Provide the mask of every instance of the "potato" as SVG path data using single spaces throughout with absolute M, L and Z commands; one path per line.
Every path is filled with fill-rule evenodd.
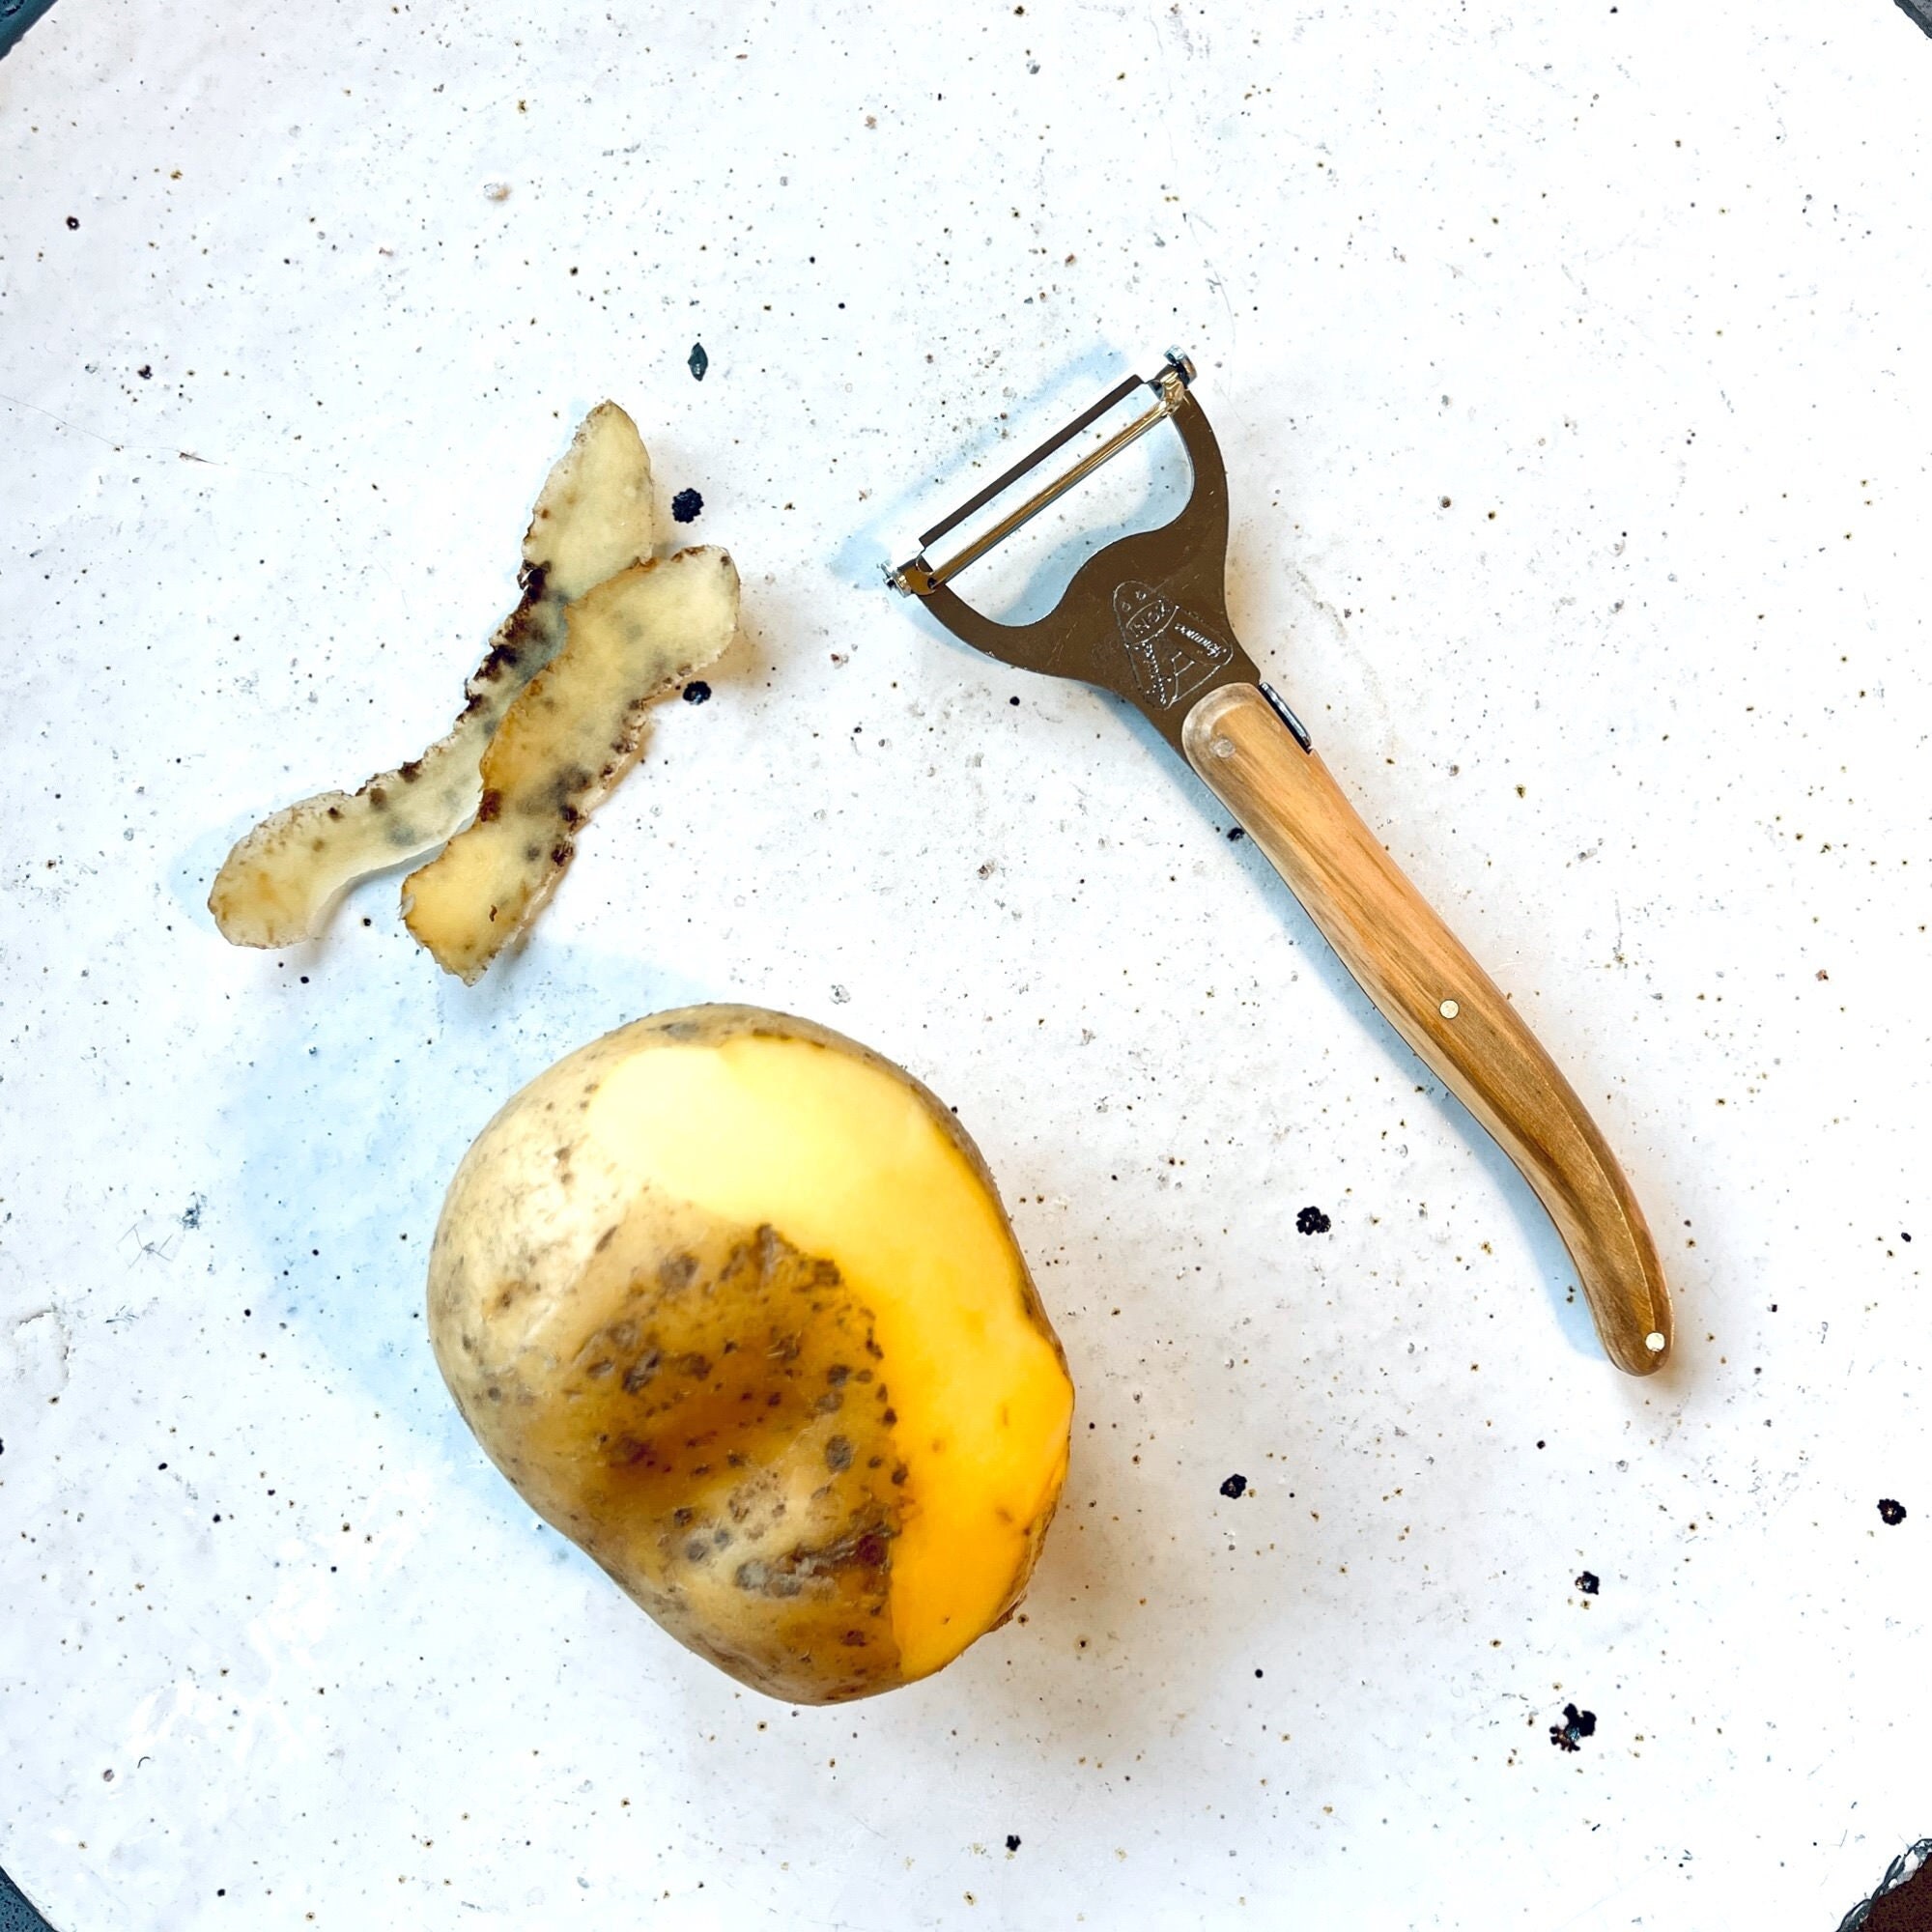
M 1073 1393 L 1065 1363 L 984 1163 L 950 1111 L 915 1079 L 870 1050 L 810 1022 L 743 1006 L 670 1010 L 621 1028 L 564 1059 L 517 1094 L 483 1130 L 453 1177 L 434 1243 L 427 1289 L 431 1339 L 444 1378 L 483 1448 L 536 1513 L 581 1546 L 674 1637 L 751 1687 L 794 1703 L 826 1703 L 867 1695 L 933 1673 L 1010 1614 L 1033 1570 L 1065 1473 Z

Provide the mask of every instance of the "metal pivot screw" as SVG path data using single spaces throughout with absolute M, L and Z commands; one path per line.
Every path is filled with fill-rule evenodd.
M 1452 998 L 1443 1000 L 1440 1004 L 1439 1010 L 1443 1018 L 1453 1020 L 1458 1017 L 1460 1010 L 1459 1003 Z

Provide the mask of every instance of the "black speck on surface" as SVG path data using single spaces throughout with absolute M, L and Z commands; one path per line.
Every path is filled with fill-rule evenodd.
M 1015 1833 L 1008 1833 L 1005 1840 L 1006 1847 L 1009 1852 L 1015 1852 L 1020 1848 L 1022 1841 L 1019 1835 Z
M 675 522 L 679 524 L 693 523 L 703 510 L 703 499 L 701 494 L 694 488 L 685 488 L 672 497 L 671 513 Z
M 1229 1475 L 1219 1486 L 1220 1493 L 1224 1496 L 1232 1499 L 1240 1497 L 1245 1493 L 1247 1487 L 1247 1480 L 1244 1475 L 1237 1473 Z
M 1575 1585 L 1580 1593 L 1591 1596 L 1598 1595 L 1600 1587 L 1600 1579 L 1595 1574 L 1585 1570 L 1575 1578 Z
M 136 371 L 137 376 L 143 380 L 151 380 L 153 375 L 152 365 L 143 364 Z
M 1021 701 L 1018 696 L 1011 696 L 1009 700 L 1010 706 L 1017 707 Z
M 66 219 L 66 225 L 71 231 L 77 230 L 80 225 L 78 218 L 70 214 Z
M 1328 1232 L 1332 1225 L 1330 1217 L 1317 1207 L 1308 1206 L 1299 1210 L 1295 1223 L 1297 1231 L 1304 1236 L 1312 1236 Z
M 689 683 L 683 690 L 681 695 L 685 702 L 696 705 L 705 703 L 712 695 L 710 686 L 704 680 L 696 679 Z
M 702 382 L 709 367 L 709 358 L 701 343 L 697 342 L 693 345 L 688 357 L 688 365 L 694 379 Z
M 1908 1513 L 1904 1506 L 1893 1498 L 1883 1498 L 1878 1503 L 1877 1508 L 1883 1521 L 1888 1525 L 1895 1526 L 1905 1520 Z
M 1237 826 L 1228 830 L 1226 837 L 1230 842 L 1238 842 L 1245 838 L 1246 835 L 1243 829 Z
M 1594 1713 L 1578 1709 L 1574 1703 L 1564 1706 L 1563 1722 L 1549 1726 L 1550 1741 L 1560 1749 L 1574 1753 L 1579 1749 L 1580 1741 L 1594 1734 L 1597 1720 Z

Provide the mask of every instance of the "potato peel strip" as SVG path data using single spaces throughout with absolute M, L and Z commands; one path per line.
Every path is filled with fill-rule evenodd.
M 589 413 L 544 485 L 524 542 L 523 601 L 498 629 L 488 653 L 466 686 L 466 706 L 449 733 L 420 755 L 370 780 L 355 792 L 329 791 L 282 809 L 254 828 L 232 850 L 213 884 L 209 904 L 219 931 L 234 945 L 284 948 L 318 936 L 341 894 L 360 879 L 440 847 L 475 815 L 483 792 L 481 765 L 488 748 L 517 697 L 563 647 L 569 603 L 650 554 L 655 540 L 652 477 L 647 454 L 630 416 L 608 401 Z

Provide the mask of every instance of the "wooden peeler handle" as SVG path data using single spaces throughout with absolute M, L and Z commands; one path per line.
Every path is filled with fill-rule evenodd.
M 1571 1255 L 1607 1354 L 1620 1369 L 1641 1377 L 1669 1360 L 1673 1321 L 1662 1265 L 1643 1214 L 1616 1160 L 1575 1092 L 1505 997 L 1406 879 L 1348 800 L 1319 755 L 1304 748 L 1257 685 L 1237 682 L 1211 690 L 1193 706 L 1182 727 L 1182 746 L 1193 768 L 1255 840 L 1377 1007 L 1507 1152 L 1544 1204 Z

